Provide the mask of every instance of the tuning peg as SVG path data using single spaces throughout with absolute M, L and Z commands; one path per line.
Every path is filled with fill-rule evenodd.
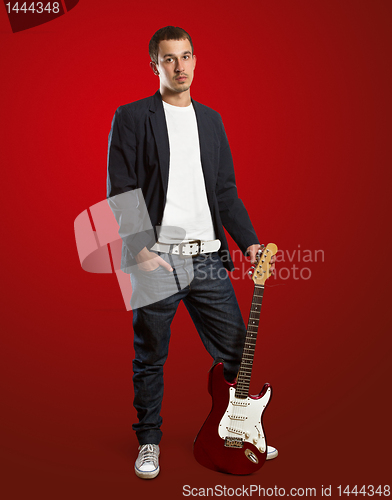
M 251 270 L 249 270 L 248 273 L 249 276 L 252 276 L 253 275 L 253 271 Z

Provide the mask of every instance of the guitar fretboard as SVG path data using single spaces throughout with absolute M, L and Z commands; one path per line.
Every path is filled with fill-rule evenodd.
M 247 398 L 249 392 L 249 388 L 253 364 L 260 314 L 264 289 L 264 285 L 255 285 L 252 302 L 248 323 L 246 338 L 243 351 L 235 392 L 235 397 L 240 398 Z

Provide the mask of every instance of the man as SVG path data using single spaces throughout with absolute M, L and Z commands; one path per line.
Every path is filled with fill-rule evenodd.
M 160 411 L 163 393 L 163 366 L 168 353 L 170 326 L 179 302 L 183 300 L 206 348 L 214 359 L 224 359 L 225 375 L 228 381 L 234 380 L 238 371 L 246 331 L 227 271 L 233 269 L 223 225 L 243 252 L 249 255 L 253 263 L 260 247 L 258 239 L 242 201 L 238 198 L 230 149 L 220 115 L 211 109 L 192 100 L 190 94 L 196 63 L 191 37 L 183 29 L 169 26 L 156 31 L 149 44 L 151 70 L 159 78 L 160 88 L 155 95 L 121 107 L 116 111 L 109 138 L 108 169 L 108 198 L 119 222 L 123 245 L 122 266 L 131 273 L 135 358 L 133 364 L 134 402 L 139 422 L 133 425 L 140 447 L 134 470 L 139 477 L 147 479 L 156 477 L 159 472 L 159 443 L 162 436 Z M 268 459 L 277 456 L 277 451 L 269 446 Z

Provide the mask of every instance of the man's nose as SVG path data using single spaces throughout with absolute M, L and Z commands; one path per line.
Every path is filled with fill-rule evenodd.
M 182 72 L 184 69 L 183 65 L 181 60 L 177 60 L 175 70 L 178 72 Z

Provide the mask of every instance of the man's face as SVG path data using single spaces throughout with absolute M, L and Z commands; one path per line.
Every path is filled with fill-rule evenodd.
M 165 92 L 176 93 L 185 92 L 190 88 L 193 78 L 196 59 L 192 54 L 192 49 L 188 38 L 181 40 L 164 40 L 159 43 L 158 58 L 158 64 L 150 63 L 155 74 L 159 75 L 161 89 Z

